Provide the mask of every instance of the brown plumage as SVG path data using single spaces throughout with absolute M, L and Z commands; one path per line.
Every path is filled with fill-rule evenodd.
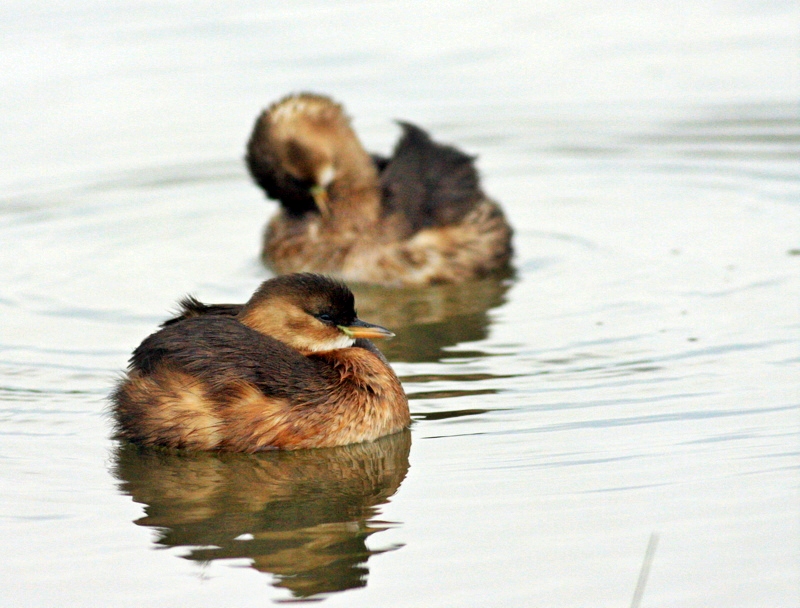
M 357 319 L 352 292 L 342 283 L 320 275 L 294 274 L 265 281 L 245 305 L 206 305 L 190 298 L 183 301 L 180 315 L 164 323 L 161 330 L 146 338 L 133 353 L 127 373 L 111 397 L 119 437 L 141 444 L 195 450 L 220 450 L 255 452 L 260 450 L 329 447 L 372 440 L 401 430 L 410 424 L 408 402 L 399 381 L 382 355 L 367 338 L 391 337 L 390 331 Z
M 473 279 L 507 267 L 511 256 L 511 230 L 499 206 L 482 192 L 473 158 L 452 147 L 434 143 L 422 129 L 408 123 L 400 123 L 404 133 L 390 158 L 371 157 L 363 148 L 341 106 L 325 96 L 305 94 L 287 96 L 260 114 L 248 143 L 246 160 L 252 177 L 268 196 L 278 200 L 282 207 L 266 228 L 262 258 L 278 273 L 310 271 L 336 275 L 349 281 L 393 285 L 424 285 Z

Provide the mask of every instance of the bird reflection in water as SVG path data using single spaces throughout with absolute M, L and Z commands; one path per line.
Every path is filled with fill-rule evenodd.
M 185 558 L 203 563 L 219 559 L 248 558 L 255 569 L 275 575 L 274 586 L 288 589 L 296 600 L 366 586 L 368 573 L 367 562 L 372 555 L 397 549 L 398 545 L 376 550 L 367 547 L 366 542 L 371 535 L 396 525 L 376 518 L 382 506 L 395 494 L 407 473 L 411 438 L 408 430 L 372 442 L 322 449 L 264 452 L 257 454 L 223 453 L 180 453 L 121 444 L 116 452 L 114 471 L 122 490 L 144 506 L 146 515 L 134 523 L 158 529 L 157 544 L 163 547 L 187 547 Z
M 381 344 L 381 350 L 390 362 L 434 362 L 448 356 L 445 349 L 460 344 L 485 340 L 489 334 L 490 318 L 488 312 L 506 302 L 506 294 L 514 281 L 513 270 L 506 272 L 458 284 L 442 284 L 421 288 L 390 288 L 360 284 L 349 285 L 355 295 L 359 315 L 381 325 L 389 327 L 398 335 L 392 340 Z

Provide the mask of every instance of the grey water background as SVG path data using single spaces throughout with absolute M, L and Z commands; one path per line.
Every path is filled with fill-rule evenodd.
M 800 261 L 800 10 L 795 2 L 732 0 L 709 2 L 420 2 L 40 2 L 9 0 L 0 5 L 0 533 L 0 606 L 250 606 L 305 599 L 331 606 L 629 606 L 651 533 L 659 534 L 642 606 L 800 606 L 800 393 L 798 389 Z M 298 89 L 330 94 L 345 104 L 367 148 L 388 153 L 399 132 L 393 119 L 410 120 L 477 156 L 486 191 L 502 202 L 516 231 L 513 279 L 419 291 L 357 290 L 360 316 L 390 326 L 399 336 L 385 348 L 411 399 L 412 432 L 359 446 L 294 454 L 177 456 L 141 451 L 112 442 L 105 398 L 130 352 L 189 292 L 206 301 L 243 301 L 269 273 L 257 262 L 262 226 L 275 209 L 249 181 L 242 162 L 244 144 L 257 113 L 271 101 Z

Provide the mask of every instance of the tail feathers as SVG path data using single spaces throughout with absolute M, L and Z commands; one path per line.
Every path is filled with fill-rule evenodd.
M 233 317 L 238 315 L 242 308 L 242 304 L 217 304 L 209 305 L 201 302 L 189 294 L 179 302 L 179 310 L 176 316 L 165 321 L 160 326 L 165 327 L 186 319 L 207 315 L 228 316 Z
M 451 225 L 457 223 L 484 198 L 478 174 L 474 164 L 475 157 L 465 154 L 454 147 L 435 143 L 424 130 L 410 123 L 399 122 L 404 132 L 396 147 L 392 158 L 387 162 L 380 175 L 385 210 L 387 214 L 400 213 L 406 217 L 413 233 L 427 227 Z

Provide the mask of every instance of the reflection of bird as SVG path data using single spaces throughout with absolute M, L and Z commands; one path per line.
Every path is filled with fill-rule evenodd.
M 121 482 L 121 489 L 144 507 L 145 515 L 135 523 L 155 529 L 155 542 L 162 547 L 178 547 L 185 558 L 203 563 L 215 560 L 248 559 L 256 570 L 274 574 L 276 587 L 289 589 L 295 597 L 308 597 L 367 585 L 369 556 L 397 548 L 397 544 L 381 547 L 373 535 L 394 525 L 379 518 L 380 506 L 396 493 L 407 472 L 411 438 L 408 430 L 371 442 L 319 450 L 278 451 L 255 454 L 169 452 L 142 448 L 124 442 L 114 454 L 114 474 Z
M 467 280 L 507 267 L 511 253 L 511 230 L 499 206 L 482 192 L 472 158 L 452 147 L 434 143 L 424 131 L 408 123 L 400 123 L 404 132 L 391 158 L 371 157 L 362 147 L 341 106 L 326 97 L 309 94 L 287 96 L 260 114 L 249 141 L 246 159 L 252 176 L 268 195 L 281 203 L 280 211 L 267 226 L 262 258 L 279 273 L 310 271 L 333 274 L 350 281 L 391 285 L 420 285 Z
M 489 310 L 501 306 L 512 283 L 509 279 L 494 275 L 468 282 L 436 285 L 419 288 L 387 288 L 371 285 L 352 285 L 360 314 L 374 322 L 393 329 L 399 336 L 382 346 L 383 353 L 392 362 L 409 362 L 438 361 L 444 357 L 461 356 L 449 348 L 479 341 L 488 338 L 491 321 Z
M 246 304 L 208 306 L 189 298 L 182 302 L 182 315 L 167 322 L 134 351 L 128 372 L 112 396 L 112 408 L 117 420 L 118 436 L 142 444 L 201 450 L 255 451 L 273 448 L 289 449 L 334 446 L 371 440 L 400 430 L 409 424 L 408 404 L 402 386 L 384 358 L 367 338 L 390 337 L 390 331 L 357 319 L 352 294 L 345 285 L 321 275 L 294 274 L 265 281 Z

